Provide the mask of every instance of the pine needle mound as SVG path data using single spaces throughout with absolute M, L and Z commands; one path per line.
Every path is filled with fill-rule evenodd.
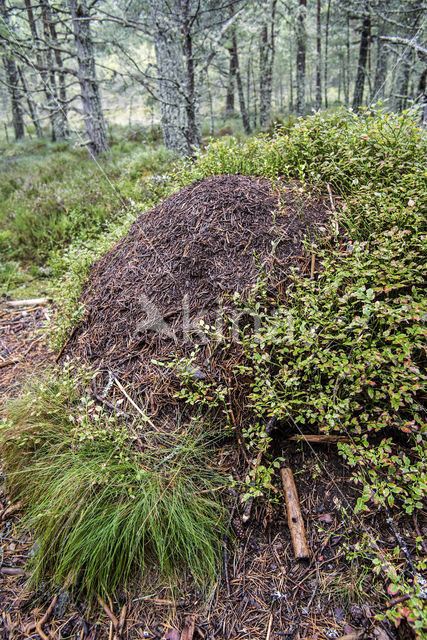
M 124 239 L 93 265 L 81 298 L 87 310 L 86 318 L 67 345 L 64 354 L 83 360 L 100 370 L 111 370 L 133 382 L 153 385 L 153 359 L 187 352 L 198 333 L 200 320 L 214 324 L 220 307 L 230 309 L 234 292 L 245 294 L 257 281 L 261 272 L 269 277 L 278 292 L 285 288 L 290 267 L 304 264 L 302 241 L 325 218 L 326 208 L 320 201 L 307 197 L 297 185 L 274 184 L 268 179 L 239 175 L 221 175 L 200 180 L 182 189 L 151 210 L 139 216 Z

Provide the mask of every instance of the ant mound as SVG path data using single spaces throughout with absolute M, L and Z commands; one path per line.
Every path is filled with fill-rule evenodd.
M 87 313 L 83 322 L 74 333 L 64 351 L 65 355 L 85 361 L 99 371 L 110 372 L 152 392 L 154 366 L 151 360 L 189 353 L 200 340 L 200 319 L 212 325 L 223 311 L 233 309 L 233 294 L 237 292 L 244 296 L 257 282 L 261 273 L 267 277 L 276 296 L 283 294 L 291 266 L 302 268 L 309 260 L 303 256 L 303 235 L 314 235 L 316 227 L 326 219 L 326 207 L 322 202 L 302 195 L 297 185 L 276 185 L 266 179 L 240 175 L 221 175 L 200 180 L 182 189 L 151 210 L 139 216 L 126 236 L 92 266 L 82 297 Z

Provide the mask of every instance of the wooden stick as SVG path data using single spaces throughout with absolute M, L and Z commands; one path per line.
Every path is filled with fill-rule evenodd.
M 307 544 L 304 524 L 302 516 L 297 492 L 291 468 L 282 468 L 280 471 L 286 502 L 288 518 L 288 523 L 291 534 L 294 550 L 294 554 L 297 559 L 305 559 L 310 557 L 311 553 Z
M 48 303 L 48 299 L 46 298 L 34 298 L 36 299 L 31 299 L 11 301 L 6 301 L 6 305 L 13 308 L 25 306 L 35 306 L 44 305 Z
M 321 435 L 315 434 L 313 435 L 309 434 L 307 435 L 298 435 L 290 436 L 288 440 L 295 441 L 303 441 L 313 443 L 328 443 L 349 442 L 350 440 L 347 436 L 327 435 Z

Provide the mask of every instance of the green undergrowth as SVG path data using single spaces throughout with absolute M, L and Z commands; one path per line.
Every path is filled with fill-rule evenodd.
M 256 319 L 257 331 L 252 330 L 253 322 L 240 332 L 239 340 L 245 356 L 236 363 L 230 377 L 237 382 L 228 389 L 225 380 L 197 380 L 185 374 L 190 363 L 180 362 L 177 371 L 183 383 L 179 396 L 207 413 L 223 408 L 223 421 L 230 421 L 229 399 L 241 385 L 246 388 L 246 411 L 251 415 L 244 436 L 251 455 L 265 452 L 264 463 L 248 475 L 244 500 L 255 494 L 268 496 L 278 462 L 268 454 L 269 437 L 264 430 L 271 417 L 294 432 L 347 435 L 349 442 L 340 444 L 338 449 L 353 471 L 353 480 L 360 490 L 355 512 L 384 509 L 393 516 L 405 512 L 410 516 L 422 510 L 427 487 L 423 394 L 427 381 L 425 365 L 427 303 L 425 298 L 427 167 L 426 138 L 412 113 L 392 114 L 342 112 L 330 115 L 319 114 L 297 123 L 289 133 L 258 137 L 238 146 L 225 141 L 214 142 L 195 164 L 188 163 L 179 176 L 183 183 L 218 173 L 239 173 L 299 179 L 305 190 L 331 188 L 336 197 L 328 230 L 313 243 L 306 245 L 307 254 L 316 256 L 316 277 L 311 279 L 292 272 L 285 303 L 270 299 L 261 285 L 241 308 Z M 387 615 L 396 621 L 405 616 L 420 634 L 426 617 L 422 561 L 413 565 L 408 580 L 396 572 L 401 559 L 399 550 L 388 566 L 389 593 L 409 595 L 406 604 L 389 608 Z M 223 334 L 219 344 L 215 326 L 206 332 L 222 353 L 236 350 L 231 338 Z M 379 555 L 379 570 L 384 565 Z
M 62 371 L 32 382 L 20 398 L 10 404 L 0 430 L 3 462 L 8 475 L 8 483 L 14 499 L 20 500 L 26 508 L 25 524 L 35 534 L 32 581 L 37 583 L 48 576 L 57 584 L 77 593 L 84 591 L 89 597 L 113 593 L 136 581 L 143 585 L 145 573 L 153 567 L 164 577 L 181 581 L 186 572 L 204 589 L 216 577 L 224 528 L 224 515 L 219 494 L 225 479 L 209 465 L 215 441 L 195 423 L 172 425 L 170 433 L 147 432 L 146 424 L 121 420 L 101 410 L 84 390 L 92 376 L 66 368 Z
M 238 337 L 242 356 L 227 380 L 191 377 L 191 362 L 170 362 L 182 379 L 180 395 L 205 422 L 193 425 L 196 432 L 210 420 L 220 431 L 233 422 L 228 400 L 245 389 L 245 441 L 251 457 L 263 453 L 262 463 L 246 477 L 243 497 L 268 496 L 280 462 L 271 455 L 265 427 L 272 417 L 295 433 L 317 432 L 346 435 L 349 441 L 338 446 L 360 491 L 356 512 L 384 511 L 393 518 L 403 513 L 413 516 L 421 510 L 426 487 L 425 421 L 421 395 L 425 384 L 425 321 L 427 314 L 424 292 L 426 235 L 425 217 L 427 153 L 425 136 L 412 112 L 395 115 L 371 111 L 357 114 L 347 110 L 332 114 L 317 114 L 274 133 L 239 142 L 228 138 L 213 142 L 194 162 L 181 162 L 171 177 L 140 180 L 131 160 L 126 178 L 120 173 L 116 180 L 138 186 L 140 199 L 124 209 L 119 219 L 110 219 L 101 233 L 74 239 L 68 249 L 50 251 L 49 264 L 54 273 L 58 313 L 54 321 L 53 340 L 57 349 L 85 312 L 78 299 L 92 260 L 108 250 L 114 241 L 125 233 L 138 211 L 179 187 L 208 176 L 230 172 L 296 181 L 308 196 L 314 189 L 329 202 L 328 185 L 335 200 L 324 232 L 305 249 L 315 256 L 315 278 L 291 273 L 285 301 L 272 300 L 262 283 L 241 308 L 256 318 L 258 331 L 243 327 Z M 52 570 L 58 580 L 83 578 L 90 589 L 102 589 L 95 567 L 112 555 L 123 569 L 152 557 L 166 570 L 183 562 L 197 575 L 207 569 L 192 565 L 182 542 L 182 531 L 173 517 L 179 559 L 150 544 L 158 535 L 165 545 L 166 536 L 153 529 L 137 528 L 132 518 L 124 525 L 122 505 L 137 505 L 137 513 L 151 514 L 146 494 L 161 502 L 160 521 L 167 521 L 170 515 L 155 477 L 146 470 L 160 463 L 158 450 L 139 458 L 128 439 L 121 440 L 122 424 L 111 425 L 101 411 L 99 421 L 114 438 L 86 440 L 76 446 L 76 424 L 69 421 L 64 402 L 74 416 L 86 416 L 78 397 L 59 401 L 60 410 L 43 413 L 43 392 L 37 397 L 22 397 L 10 410 L 2 435 L 11 484 L 30 507 L 29 520 L 46 552 L 35 554 L 36 577 Z M 359 553 L 384 578 L 389 594 L 409 596 L 405 602 L 389 608 L 386 615 L 395 621 L 405 616 L 419 633 L 426 615 L 420 575 L 424 567 L 418 558 L 402 573 L 405 560 L 398 548 L 385 560 L 368 541 Z M 179 453 L 171 458 L 179 493 L 186 492 L 190 513 L 197 512 L 197 499 L 209 500 L 212 522 L 216 522 L 219 505 L 211 494 L 199 494 L 196 468 L 205 468 L 206 458 L 194 456 L 186 466 L 179 461 L 189 459 Z M 216 329 L 206 328 L 212 348 L 233 354 L 235 331 L 222 335 L 219 344 Z M 120 578 L 112 563 L 98 574 L 117 587 Z M 178 426 L 170 445 L 164 442 L 165 459 L 170 455 L 185 430 Z M 219 538 L 206 522 L 207 531 L 198 532 L 217 551 Z M 75 508 L 71 513 L 60 494 L 63 488 Z M 161 481 L 169 487 L 169 470 L 162 465 Z M 206 555 L 210 567 L 215 566 L 216 551 Z M 85 553 L 85 539 L 91 546 L 93 562 Z M 87 499 L 76 503 L 72 488 Z M 128 486 L 139 488 L 134 497 L 128 495 Z M 142 186 L 148 185 L 148 193 L 142 198 Z M 141 545 L 133 545 L 135 530 Z M 138 474 L 139 464 L 144 469 L 142 481 Z M 136 193 L 130 188 L 127 197 L 132 200 Z M 36 480 L 18 484 L 25 476 Z M 102 540 L 97 534 L 102 519 Z M 63 384 L 54 377 L 50 384 Z M 111 481 L 105 484 L 103 470 Z M 179 484 L 181 473 L 187 482 Z
M 55 144 L 40 140 L 17 144 L 6 149 L 0 161 L 0 260 L 11 265 L 18 264 L 15 280 L 19 280 L 19 275 L 28 264 L 42 266 L 49 272 L 51 258 L 63 252 L 70 244 L 93 245 L 114 225 L 118 226 L 123 218 L 134 208 L 145 209 L 165 196 L 169 185 L 163 174 L 174 158 L 162 145 L 144 145 L 127 140 L 117 141 L 109 155 L 94 162 L 89 157 L 86 150 L 65 143 Z M 0 283 L 7 293 L 5 286 L 15 284 L 0 273 Z

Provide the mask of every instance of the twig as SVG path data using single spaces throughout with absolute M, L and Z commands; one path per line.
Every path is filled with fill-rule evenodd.
M 43 640 L 50 640 L 49 636 L 48 636 L 43 632 L 42 625 L 46 623 L 53 611 L 58 599 L 58 595 L 55 595 L 51 603 L 43 616 L 40 620 L 35 622 L 35 627 L 37 632 Z
M 327 188 L 331 205 L 331 208 L 333 212 L 336 212 L 336 210 L 335 206 L 331 189 L 331 188 L 328 182 L 327 184 Z
M 403 595 L 395 597 L 386 603 L 386 608 L 391 608 L 398 604 L 402 603 L 408 600 L 412 596 L 408 595 Z
M 310 278 L 312 279 L 314 278 L 315 264 L 315 259 L 316 257 L 314 253 L 313 253 L 311 257 L 311 263 Z
M 389 525 L 392 530 L 398 544 L 401 549 L 406 557 L 407 560 L 413 574 L 413 575 L 417 575 L 417 571 L 415 567 L 406 544 L 398 531 L 390 514 L 389 514 L 387 520 Z M 388 508 L 386 506 L 386 511 L 389 512 Z
M 0 368 L 2 368 L 13 365 L 20 362 L 20 359 L 15 359 L 6 361 L 0 363 Z
M 180 640 L 192 640 L 194 634 L 195 628 L 195 616 L 187 616 L 184 623 L 184 627 L 181 634 Z
M 106 400 L 102 396 L 97 393 L 97 390 L 94 379 L 92 381 L 92 391 L 93 395 L 97 401 L 103 404 L 110 409 L 114 411 L 119 415 L 123 416 L 125 418 L 130 418 L 129 414 L 126 413 Z
M 154 424 L 146 414 L 132 399 L 127 393 L 116 376 L 112 373 L 114 381 L 120 390 L 129 402 L 137 411 L 143 418 L 145 422 L 147 422 L 155 429 L 157 428 Z
M 0 569 L 0 573 L 4 575 L 13 576 L 23 576 L 25 575 L 25 571 L 21 569 L 17 568 L 7 567 L 3 567 L 1 568 Z
M 14 504 L 5 509 L 1 514 L 1 520 L 3 521 L 9 516 L 22 509 L 22 505 L 21 502 L 18 502 Z
M 55 362 L 58 362 L 65 349 L 66 348 L 76 332 L 80 325 L 76 325 L 73 329 L 68 337 L 65 341 L 59 352 L 55 358 Z
M 272 625 L 273 619 L 273 615 L 271 612 L 268 624 L 266 636 L 265 640 L 269 640 L 270 638 Z
M 338 640 L 357 640 L 363 636 L 365 632 L 365 631 L 361 630 L 363 631 L 356 631 L 349 634 L 347 634 L 337 639 Z
M 99 603 L 102 607 L 105 613 L 110 620 L 113 626 L 114 630 L 117 630 L 119 622 L 111 610 L 108 606 L 102 599 L 98 594 L 97 599 Z

